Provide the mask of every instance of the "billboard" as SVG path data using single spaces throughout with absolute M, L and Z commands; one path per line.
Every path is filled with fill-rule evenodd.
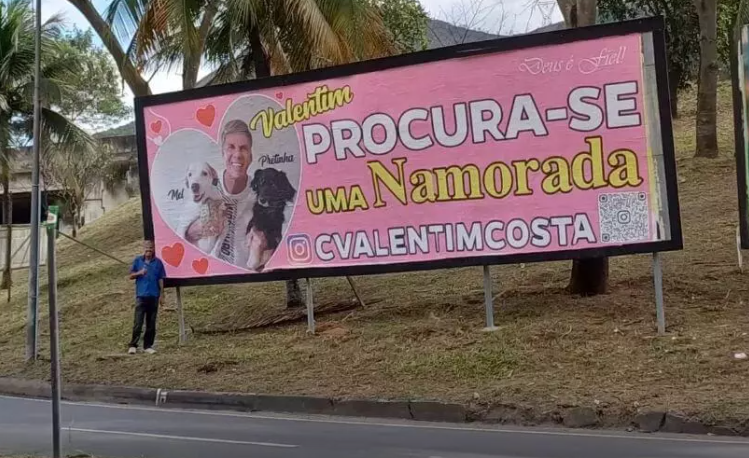
M 168 285 L 274 280 L 616 255 L 680 249 L 682 245 L 666 72 L 663 24 L 659 18 L 487 41 L 302 73 L 136 99 L 136 109 L 145 235 L 155 240 L 167 269 Z
M 736 160 L 739 204 L 740 234 L 740 246 L 745 249 L 749 248 L 749 215 L 747 211 L 749 198 L 749 193 L 747 186 L 749 171 L 749 123 L 747 116 L 749 109 L 749 26 L 739 24 L 735 43 L 733 45 L 732 68 L 734 115 L 735 148 Z

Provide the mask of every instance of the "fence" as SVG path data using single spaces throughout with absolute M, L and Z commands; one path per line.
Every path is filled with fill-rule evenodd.
M 12 225 L 12 230 L 11 251 L 12 255 L 11 260 L 11 267 L 14 269 L 29 267 L 30 245 L 30 235 L 31 229 L 30 225 Z M 7 226 L 0 226 L 0 270 L 5 269 L 5 254 L 8 241 L 7 230 Z M 40 231 L 40 265 L 46 265 L 47 253 L 47 238 L 46 231 Z

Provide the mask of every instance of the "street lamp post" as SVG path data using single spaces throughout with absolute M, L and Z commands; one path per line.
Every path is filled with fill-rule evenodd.
M 35 9 L 35 51 L 34 74 L 33 113 L 33 146 L 31 200 L 31 217 L 30 225 L 31 229 L 30 242 L 29 289 L 28 295 L 26 361 L 36 360 L 38 352 L 38 306 L 39 284 L 39 247 L 40 243 L 39 230 L 41 213 L 40 208 L 39 180 L 40 170 L 41 126 L 40 82 L 42 26 L 41 15 L 41 0 L 36 0 Z

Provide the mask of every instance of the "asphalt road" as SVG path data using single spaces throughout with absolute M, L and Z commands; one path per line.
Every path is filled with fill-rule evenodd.
M 703 436 L 660 435 L 543 429 L 501 428 L 380 420 L 245 414 L 178 410 L 95 404 L 63 403 L 63 454 L 83 453 L 115 458 L 382 458 L 645 458 L 749 458 L 749 440 Z M 0 397 L 0 454 L 49 454 L 51 445 L 50 404 L 46 401 Z

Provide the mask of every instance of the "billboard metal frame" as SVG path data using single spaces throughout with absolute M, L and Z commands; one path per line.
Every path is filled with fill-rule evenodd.
M 143 111 L 148 107 L 192 100 L 343 77 L 444 60 L 460 58 L 632 34 L 652 34 L 659 112 L 653 115 L 659 119 L 666 181 L 666 191 L 671 238 L 667 240 L 601 248 L 510 255 L 476 256 L 442 260 L 340 267 L 320 267 L 278 270 L 269 272 L 194 278 L 167 278 L 164 285 L 169 287 L 274 281 L 307 278 L 365 275 L 475 266 L 554 261 L 598 257 L 606 257 L 680 250 L 683 246 L 679 205 L 668 79 L 664 21 L 662 16 L 601 25 L 510 37 L 358 62 L 350 64 L 291 74 L 135 98 L 135 114 L 141 195 L 145 239 L 154 239 L 149 173 L 146 149 L 146 129 Z

